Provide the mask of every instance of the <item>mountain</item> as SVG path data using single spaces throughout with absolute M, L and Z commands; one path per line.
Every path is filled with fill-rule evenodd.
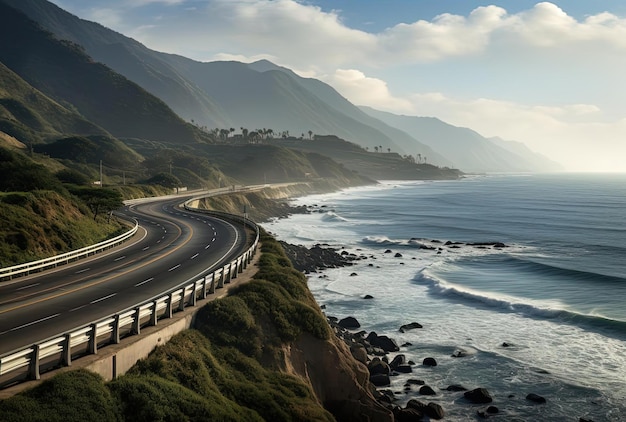
M 33 87 L 0 62 L 0 131 L 5 133 L 24 142 L 37 143 L 66 134 L 89 135 L 107 135 L 106 131 L 85 119 L 77 113 L 58 104 Z
M 23 14 L 0 1 L 0 38 L 11 42 L 0 43 L 0 61 L 31 85 L 66 108 L 75 110 L 88 120 L 103 128 L 113 135 L 120 137 L 133 137 L 186 143 L 197 142 L 202 135 L 198 129 L 182 120 L 164 103 L 134 83 L 102 64 L 94 62 L 79 45 L 57 39 Z
M 254 130 L 258 128 L 271 128 L 277 132 L 287 131 L 296 136 L 310 130 L 319 135 L 331 134 L 373 149 L 375 146 L 401 153 L 428 155 L 434 164 L 447 165 L 452 164 L 427 146 L 420 143 L 403 132 L 368 116 L 340 95 L 332 88 L 318 80 L 302 78 L 291 71 L 263 61 L 249 65 L 236 62 L 218 62 L 202 63 L 180 56 L 153 51 L 134 40 L 95 23 L 83 20 L 44 0 L 0 0 L 20 10 L 58 37 L 81 45 L 89 55 L 130 79 L 165 102 L 182 117 L 205 127 L 244 127 Z
M 188 120 L 192 120 L 208 127 L 231 127 L 232 123 L 215 103 L 206 93 L 181 75 L 168 61 L 170 55 L 151 50 L 134 40 L 94 22 L 83 20 L 47 1 L 41 0 L 0 0 L 5 3 L 21 11 L 60 39 L 71 41 L 82 46 L 93 59 L 105 64 L 117 72 L 125 76 L 165 102 L 179 115 Z
M 518 143 L 486 138 L 471 129 L 453 126 L 436 118 L 398 115 L 362 106 L 361 110 L 372 116 L 409 133 L 452 161 L 456 167 L 466 172 L 547 172 L 563 170 L 560 165 Z
M 441 166 L 451 166 L 452 164 L 448 159 L 437 153 L 430 147 L 418 141 L 405 132 L 369 115 L 351 103 L 330 86 L 314 78 L 302 78 L 289 69 L 278 66 L 266 60 L 261 60 L 248 65 L 248 67 L 259 72 L 279 71 L 286 74 L 320 100 L 337 111 L 354 120 L 377 130 L 395 143 L 398 149 L 391 147 L 394 152 L 414 155 L 419 154 L 431 157 L 431 162 Z M 391 146 L 384 145 L 369 145 L 369 147 L 382 146 L 384 151 Z M 362 144 L 354 139 L 353 141 Z

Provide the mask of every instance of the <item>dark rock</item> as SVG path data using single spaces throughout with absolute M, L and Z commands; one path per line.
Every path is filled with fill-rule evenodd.
M 445 412 L 443 408 L 443 407 L 436 403 L 430 402 L 429 402 L 425 410 L 425 413 L 429 418 L 437 420 L 443 419 L 445 416 Z
M 490 414 L 495 414 L 499 413 L 499 409 L 495 406 L 489 406 L 488 408 L 487 406 L 486 412 Z
M 501 346 L 505 348 L 509 347 L 512 345 L 506 342 L 503 342 Z
M 579 420 L 579 422 L 593 422 L 593 420 L 586 418 L 580 417 Z
M 355 272 L 354 272 L 349 275 L 352 277 L 359 275 Z
M 376 336 L 371 337 L 371 340 L 369 335 L 367 340 L 374 346 L 380 348 L 386 352 L 395 352 L 399 351 L 399 347 L 396 342 L 392 339 L 386 336 Z
M 416 379 L 408 379 L 407 382 L 407 384 L 416 385 L 425 385 L 425 381 Z
M 424 359 L 422 364 L 425 366 L 433 366 L 431 367 L 437 366 L 437 363 L 435 359 L 431 357 L 428 357 Z
M 412 346 L 412 343 L 408 342 L 406 342 L 402 344 L 401 347 L 407 347 Z
M 417 422 L 421 421 L 423 417 L 423 413 L 415 409 L 411 408 L 406 408 L 404 409 L 399 409 L 394 412 L 394 420 L 398 422 Z
M 416 322 L 410 322 L 412 323 L 402 325 L 399 330 L 401 332 L 403 332 L 414 329 L 422 328 L 424 327 L 420 324 Z
M 390 380 L 389 375 L 383 374 L 376 374 L 370 376 L 370 382 L 374 385 L 378 387 L 389 386 L 390 384 Z
M 466 388 L 461 385 L 453 384 L 454 385 L 450 385 L 444 390 L 456 392 L 463 391 L 467 391 L 467 388 Z
M 400 373 L 412 373 L 412 368 L 410 365 L 406 364 L 401 364 L 396 367 L 395 370 L 396 371 Z
M 540 404 L 546 403 L 546 399 L 545 398 L 534 393 L 531 393 L 526 396 L 526 398 L 527 400 Z
M 394 369 L 400 365 L 405 364 L 406 362 L 406 358 L 404 354 L 397 354 L 392 360 L 389 365 L 392 369 Z
M 491 403 L 493 400 L 488 391 L 484 388 L 477 388 L 471 391 L 467 391 L 464 393 L 464 397 L 471 402 L 480 404 L 487 403 Z
M 372 296 L 368 294 L 364 296 L 363 299 L 373 299 L 373 296 Z
M 311 248 L 308 248 L 301 245 L 293 245 L 283 241 L 279 241 L 289 259 L 297 270 L 307 273 L 315 272 L 320 269 L 341 267 L 353 265 L 354 257 L 342 254 L 337 253 L 333 248 L 323 247 L 328 245 L 316 245 Z
M 338 325 L 343 328 L 350 329 L 355 329 L 360 327 L 361 326 L 357 319 L 353 317 L 349 316 L 338 321 Z
M 410 360 L 407 362 L 407 363 L 412 366 L 414 366 L 416 363 L 414 361 Z
M 397 253 L 393 256 L 397 258 L 399 257 L 402 257 L 402 254 L 401 253 Z
M 388 364 L 378 358 L 375 358 L 367 364 L 370 375 L 382 374 L 389 375 L 390 373 L 390 368 Z
M 389 249 L 388 249 L 383 253 L 388 254 L 393 252 Z
M 407 402 L 406 407 L 407 408 L 409 408 L 417 410 L 425 414 L 425 410 L 427 406 L 428 405 L 416 399 L 412 399 Z
M 419 393 L 422 395 L 436 395 L 436 393 L 430 386 L 426 385 L 424 385 L 419 389 Z

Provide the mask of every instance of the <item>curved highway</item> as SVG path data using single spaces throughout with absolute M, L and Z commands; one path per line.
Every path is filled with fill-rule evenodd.
M 177 205 L 189 198 L 177 198 L 124 207 L 119 214 L 136 219 L 140 227 L 136 236 L 120 247 L 53 270 L 0 284 L 0 355 L 103 318 L 159 295 L 168 290 L 179 286 L 229 262 L 247 247 L 246 231 L 243 226 L 210 216 L 186 211 Z

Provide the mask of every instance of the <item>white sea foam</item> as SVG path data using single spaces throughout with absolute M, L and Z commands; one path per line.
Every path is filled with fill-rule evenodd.
M 454 265 L 460 260 L 500 254 L 525 254 L 550 258 L 535 246 L 507 242 L 510 247 L 503 250 L 462 246 L 458 249 L 426 250 L 421 245 L 441 247 L 430 238 L 413 238 L 410 232 L 403 238 L 395 238 L 383 232 L 364 236 L 353 229 L 360 222 L 349 218 L 324 220 L 323 214 L 314 214 L 298 215 L 270 224 L 268 228 L 282 239 L 292 243 L 346 245 L 349 252 L 368 257 L 355 266 L 326 270 L 323 277 L 310 276 L 309 286 L 319 304 L 325 304 L 327 313 L 338 317 L 355 316 L 361 323 L 363 329 L 389 335 L 400 344 L 413 343 L 400 351 L 419 364 L 424 357 L 435 356 L 439 364 L 435 369 L 416 366 L 413 373 L 392 378 L 392 390 L 402 391 L 407 378 L 420 378 L 437 389 L 452 384 L 462 384 L 469 388 L 486 387 L 496 396 L 496 404 L 508 417 L 531 421 L 533 414 L 546 420 L 564 420 L 586 415 L 593 420 L 622 420 L 626 415 L 623 399 L 626 395 L 626 341 L 603 334 L 602 329 L 592 330 L 577 318 L 578 314 L 556 299 L 524 298 L 473 289 L 452 283 L 437 276 L 446 265 Z M 458 395 L 442 392 L 428 400 L 439 402 L 450 411 L 445 420 L 475 420 L 475 410 L 469 413 L 457 404 Z M 335 200 L 342 197 L 353 198 L 372 193 L 375 189 L 364 189 L 298 200 L 307 204 L 325 204 L 343 216 L 346 210 L 336 206 Z M 523 397 L 531 391 L 548 397 L 550 405 L 537 410 L 524 402 Z M 425 328 L 399 332 L 399 326 L 414 321 L 420 322 Z M 399 395 L 401 404 L 417 395 L 413 393 Z M 451 357 L 460 348 L 470 352 L 464 357 Z M 373 300 L 362 299 L 365 294 L 373 295 Z M 394 189 L 391 183 L 381 189 Z M 400 252 L 403 257 L 395 257 L 395 252 Z M 394 253 L 384 254 L 390 248 Z

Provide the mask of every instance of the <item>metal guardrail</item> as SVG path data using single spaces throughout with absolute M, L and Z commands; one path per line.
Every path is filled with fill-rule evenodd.
M 188 204 L 191 200 L 184 204 L 185 209 L 226 218 L 232 221 L 240 222 L 255 231 L 255 237 L 250 247 L 242 254 L 224 266 L 193 281 L 186 281 L 181 285 L 131 307 L 104 318 L 53 336 L 21 349 L 12 351 L 0 356 L 0 388 L 5 388 L 23 381 L 40 379 L 41 373 L 64 366 L 71 366 L 72 361 L 82 356 L 97 353 L 99 348 L 118 343 L 126 336 L 140 334 L 142 328 L 156 325 L 159 319 L 171 318 L 173 313 L 184 310 L 186 306 L 196 306 L 197 300 L 203 299 L 228 283 L 246 268 L 255 254 L 259 243 L 259 228 L 255 223 L 246 218 L 225 213 L 191 208 Z
M 0 269 L 0 281 L 10 280 L 15 277 L 28 275 L 33 272 L 37 272 L 63 265 L 76 260 L 116 246 L 122 243 L 134 235 L 138 229 L 138 224 L 136 221 L 134 226 L 131 230 L 111 239 L 89 246 L 62 254 L 40 260 Z

